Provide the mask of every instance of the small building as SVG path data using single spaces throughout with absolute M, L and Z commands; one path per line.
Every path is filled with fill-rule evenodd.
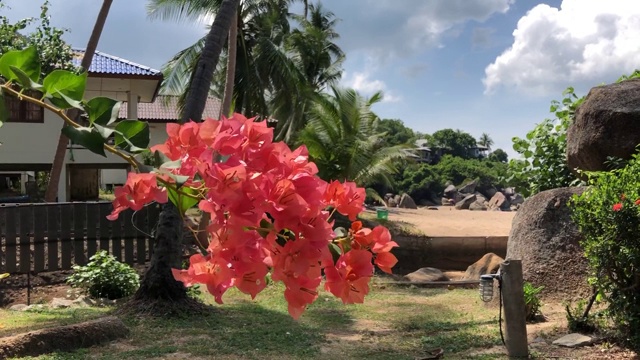
M 147 120 L 150 124 L 151 145 L 166 141 L 165 123 L 179 120 L 176 97 L 159 96 L 158 92 L 163 79 L 162 73 L 158 70 L 111 55 L 96 51 L 89 69 L 84 98 L 89 99 L 99 96 L 104 96 L 125 102 L 121 108 L 119 118 Z M 9 119 L 0 130 L 0 171 L 9 174 L 27 174 L 31 172 L 50 171 L 63 121 L 54 113 L 36 105 L 20 101 L 16 98 L 5 96 Z M 120 158 L 109 153 L 104 157 L 94 154 L 85 148 L 77 145 L 68 144 L 58 190 L 58 201 L 85 201 L 98 199 L 99 188 L 121 184 L 125 181 L 127 172 L 130 168 L 129 164 Z M 205 117 L 218 117 L 220 103 L 218 99 L 209 98 L 205 112 Z M 74 61 L 79 65 L 84 51 L 76 48 Z

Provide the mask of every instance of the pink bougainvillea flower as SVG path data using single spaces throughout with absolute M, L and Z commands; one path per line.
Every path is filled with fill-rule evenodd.
M 623 206 L 623 204 L 621 203 L 616 203 L 618 204 L 614 204 L 612 208 L 614 210 L 612 211 L 618 212 L 618 211 L 622 210 Z
M 115 198 L 112 203 L 114 208 L 111 214 L 106 217 L 110 220 L 116 220 L 121 212 L 129 208 L 137 211 L 141 209 L 147 204 L 153 201 L 161 203 L 167 203 L 167 197 L 166 189 L 158 187 L 156 175 L 151 173 L 145 173 L 141 174 L 135 173 L 129 173 L 126 182 L 124 186 L 116 188 L 114 192 Z
M 325 200 L 330 206 L 334 206 L 338 212 L 348 217 L 352 221 L 356 220 L 358 214 L 363 211 L 365 196 L 365 188 L 358 188 L 354 182 L 349 182 L 341 183 L 338 181 L 333 181 L 326 187 Z
M 369 290 L 369 281 L 373 273 L 372 254 L 364 250 L 352 250 L 340 256 L 335 266 L 325 268 L 326 282 L 324 287 L 334 295 L 342 300 L 344 304 L 355 303 L 362 303 Z

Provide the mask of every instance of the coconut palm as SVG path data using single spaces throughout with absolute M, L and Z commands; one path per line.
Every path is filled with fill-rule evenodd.
M 307 124 L 300 134 L 298 142 L 307 146 L 311 158 L 317 164 L 320 177 L 326 180 L 347 180 L 356 182 L 360 186 L 366 186 L 375 183 L 392 184 L 392 175 L 398 171 L 396 164 L 402 159 L 406 158 L 405 146 L 381 147 L 379 139 L 385 134 L 377 129 L 379 119 L 371 110 L 372 105 L 382 100 L 382 93 L 376 93 L 369 98 L 363 97 L 354 90 L 330 86 L 331 94 L 324 94 L 318 97 L 309 112 L 309 119 Z
M 486 133 L 482 133 L 478 141 L 478 144 L 483 146 L 490 150 L 492 145 L 494 144 L 494 142 L 490 136 L 490 135 Z

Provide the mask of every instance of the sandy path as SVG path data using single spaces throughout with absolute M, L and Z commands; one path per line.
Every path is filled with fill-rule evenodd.
M 421 208 L 416 210 L 394 208 L 389 210 L 389 220 L 409 222 L 429 236 L 508 236 L 511 228 L 511 224 L 516 212 L 483 211 L 456 210 L 452 207 L 439 207 L 439 210 L 429 210 L 425 208 Z

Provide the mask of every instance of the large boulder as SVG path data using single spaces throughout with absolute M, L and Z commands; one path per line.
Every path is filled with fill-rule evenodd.
M 477 201 L 476 201 L 469 205 L 469 210 L 474 211 L 486 211 L 487 209 L 487 205 L 486 207 L 485 202 Z
M 575 119 L 568 128 L 567 137 L 567 161 L 570 169 L 578 168 L 587 171 L 607 170 L 605 162 L 609 156 L 628 159 L 636 152 L 636 147 L 640 142 L 640 79 L 633 79 L 613 84 L 595 87 L 590 90 L 586 98 L 576 111 Z
M 587 295 L 590 291 L 586 280 L 588 268 L 580 242 L 582 237 L 577 227 L 571 218 L 571 210 L 566 204 L 573 195 L 582 193 L 585 188 L 581 187 L 571 187 L 544 191 L 529 198 L 524 202 L 513 220 L 508 241 L 506 259 L 522 259 L 524 280 L 529 282 L 536 286 L 544 286 L 543 294 L 550 295 L 558 295 L 564 297 L 577 297 Z
M 497 192 L 491 199 L 488 204 L 487 207 L 491 210 L 508 210 L 510 206 L 510 203 L 508 198 L 501 192 Z
M 415 202 L 408 194 L 404 193 L 403 193 L 401 197 L 401 199 L 398 205 L 398 207 L 402 208 L 411 209 L 417 209 L 417 206 Z
M 477 200 L 475 195 L 471 194 L 466 196 L 460 201 L 455 204 L 455 208 L 459 210 L 468 209 L 469 209 L 469 206 Z
M 472 181 L 465 184 L 458 189 L 458 191 L 464 194 L 471 194 L 475 193 L 477 184 L 476 181 Z
M 495 274 L 499 269 L 500 264 L 504 261 L 501 257 L 493 253 L 486 253 L 483 257 L 473 264 L 468 267 L 462 279 L 463 280 L 479 280 L 481 275 L 488 274 Z
M 404 279 L 413 282 L 419 282 L 442 281 L 449 281 L 448 277 L 440 270 L 435 268 L 425 267 L 418 270 L 408 274 L 404 276 Z

